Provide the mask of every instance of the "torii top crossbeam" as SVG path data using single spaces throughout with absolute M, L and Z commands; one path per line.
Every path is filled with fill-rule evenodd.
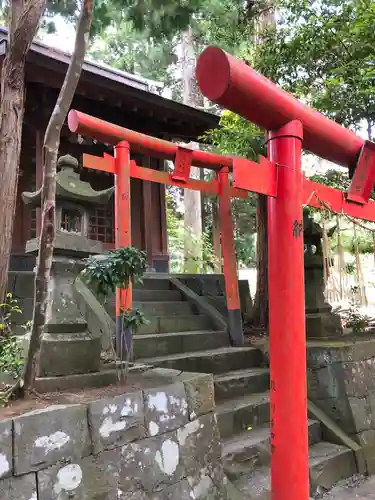
M 209 99 L 237 113 L 265 130 L 276 130 L 291 121 L 297 119 L 302 122 L 304 133 L 304 148 L 321 157 L 346 167 L 354 167 L 365 141 L 352 132 L 308 107 L 288 93 L 284 91 L 241 61 L 228 54 L 219 48 L 211 46 L 205 49 L 198 61 L 196 74 L 200 90 Z

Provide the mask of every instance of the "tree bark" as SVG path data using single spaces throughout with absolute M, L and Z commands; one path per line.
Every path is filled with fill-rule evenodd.
M 28 392 L 33 389 L 39 367 L 43 330 L 45 323 L 48 298 L 48 288 L 54 247 L 55 229 L 56 166 L 60 140 L 60 134 L 74 96 L 80 77 L 88 43 L 93 14 L 94 0 L 84 0 L 81 13 L 77 25 L 75 46 L 67 73 L 45 134 L 42 157 L 43 170 L 42 219 L 37 266 L 35 281 L 35 296 L 31 335 L 27 361 L 25 366 L 24 381 L 24 391 Z
M 188 190 L 184 190 L 184 223 L 185 233 L 184 246 L 184 271 L 188 273 L 196 273 L 199 263 L 202 259 L 202 224 L 201 201 L 201 193 L 198 191 Z M 203 97 L 198 90 L 195 78 L 196 57 L 194 47 L 194 35 L 190 26 L 184 34 L 183 32 L 181 45 L 182 51 L 183 98 L 183 103 L 195 107 L 203 106 Z M 193 167 L 191 171 L 191 178 L 200 179 L 200 169 Z M 195 142 L 192 147 L 198 150 L 198 146 Z
M 267 270 L 268 254 L 268 247 L 267 240 L 268 236 L 267 229 L 267 197 L 263 195 L 258 195 L 256 211 L 257 239 L 256 255 L 257 259 L 257 280 L 256 293 L 254 303 L 253 316 L 252 320 L 253 326 L 261 328 L 267 328 L 268 324 L 268 274 Z
M 30 0 L 26 3 L 22 0 L 12 0 L 10 9 L 8 48 L 3 64 L 1 79 L 0 130 L 0 158 L 1 172 L 0 195 L 0 225 L 1 229 L 0 240 L 0 303 L 3 303 L 7 289 L 9 257 L 11 253 L 13 225 L 16 203 L 19 166 L 21 148 L 25 93 L 25 60 L 33 39 L 38 29 L 39 23 L 46 6 L 46 0 Z
M 268 328 L 268 255 L 267 226 L 268 222 L 267 199 L 264 195 L 258 195 L 257 202 L 257 212 L 256 216 L 257 222 L 257 285 L 253 313 L 253 326 L 261 328 Z M 265 30 L 276 23 L 274 0 L 266 0 L 265 7 L 258 20 L 258 31 L 256 43 L 263 44 L 263 35 Z

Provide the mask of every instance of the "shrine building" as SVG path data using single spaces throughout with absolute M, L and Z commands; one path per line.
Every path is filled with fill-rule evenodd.
M 71 107 L 99 118 L 139 132 L 173 141 L 185 142 L 196 141 L 204 132 L 217 126 L 220 118 L 209 113 L 173 101 L 160 96 L 157 92 L 161 88 L 141 77 L 121 71 L 90 61 L 85 61 L 77 90 Z M 32 270 L 35 264 L 35 253 L 28 253 L 27 245 L 30 240 L 35 242 L 40 230 L 41 216 L 37 193 L 42 181 L 42 167 L 41 158 L 44 133 L 53 109 L 70 61 L 70 55 L 39 42 L 33 42 L 27 58 L 26 69 L 26 96 L 16 210 L 10 267 L 12 271 Z M 131 179 L 131 192 L 132 244 L 147 253 L 149 268 L 159 272 L 169 272 L 169 266 L 165 197 L 165 185 L 136 179 Z M 85 233 L 90 240 L 100 242 L 103 247 L 109 249 L 114 247 L 114 197 L 99 196 L 97 201 L 92 197 L 84 218 Z M 59 156 L 70 155 L 77 159 L 81 166 L 83 152 L 100 156 L 104 153 L 114 153 L 111 147 L 72 134 L 65 123 L 62 131 Z M 111 174 L 81 168 L 79 172 L 81 181 L 88 183 L 91 189 L 104 192 L 113 186 L 114 180 Z M 58 218 L 58 231 L 80 232 L 82 228 L 77 226 L 76 209 L 66 205 Z M 166 168 L 164 160 L 133 155 L 138 165 L 162 171 Z M 8 42 L 6 28 L 0 28 L 0 62 L 4 59 Z M 25 203 L 24 192 L 33 194 L 33 203 Z

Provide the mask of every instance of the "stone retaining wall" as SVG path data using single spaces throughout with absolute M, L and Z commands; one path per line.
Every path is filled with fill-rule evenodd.
M 150 383 L 150 377 L 158 380 L 157 387 L 144 389 L 85 404 L 72 404 L 52 406 L 0 422 L 0 500 L 162 500 L 225 499 L 227 495 L 221 462 L 221 450 L 220 437 L 214 412 L 214 393 L 212 375 L 180 373 L 170 370 L 162 371 L 177 374 L 172 377 L 161 377 L 158 368 L 144 373 Z
M 337 422 L 341 429 L 360 444 L 363 448 L 368 471 L 371 474 L 375 473 L 375 338 L 370 338 L 347 340 L 310 342 L 307 353 L 308 375 L 308 395 L 320 409 Z

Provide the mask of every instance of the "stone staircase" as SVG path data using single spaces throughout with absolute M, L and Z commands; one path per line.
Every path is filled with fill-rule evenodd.
M 150 321 L 149 325 L 142 329 L 134 338 L 134 357 L 137 362 L 183 371 L 212 373 L 214 377 L 215 396 L 217 408 L 216 412 L 223 444 L 223 457 L 225 469 L 229 477 L 241 493 L 241 498 L 255 500 L 267 500 L 270 494 L 269 395 L 269 371 L 263 364 L 262 352 L 252 347 L 234 348 L 229 345 L 227 332 L 215 330 L 209 318 L 199 314 L 189 302 L 184 301 L 181 292 L 172 288 L 168 279 L 146 279 L 143 288 L 136 288 L 133 293 L 135 306 L 143 310 Z M 309 453 L 312 493 L 328 490 L 339 480 L 350 477 L 357 472 L 354 454 L 351 450 L 343 446 L 323 441 L 320 422 L 309 420 Z

